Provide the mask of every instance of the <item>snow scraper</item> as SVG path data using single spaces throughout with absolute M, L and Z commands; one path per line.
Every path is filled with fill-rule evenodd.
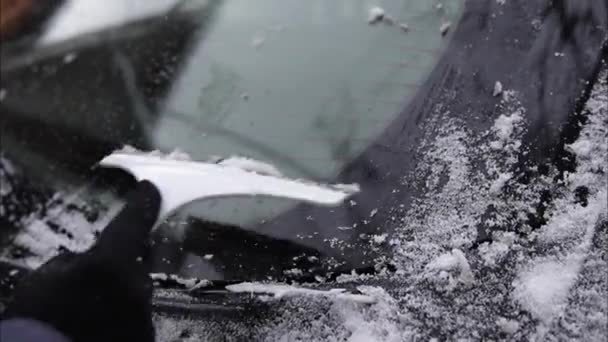
M 237 158 L 241 161 L 248 160 L 250 163 L 230 163 L 226 160 L 217 162 L 193 161 L 186 157 L 176 158 L 171 155 L 163 155 L 157 152 L 145 153 L 130 149 L 113 152 L 98 163 L 102 166 L 119 168 L 131 173 L 138 181 L 147 180 L 156 186 L 162 197 L 161 206 L 158 221 L 160 221 L 177 208 L 194 201 L 220 197 L 247 196 L 263 196 L 284 198 L 328 206 L 336 206 L 340 204 L 346 199 L 359 191 L 359 187 L 355 185 L 325 185 L 303 180 L 288 179 L 279 174 L 265 171 L 274 167 L 245 158 Z

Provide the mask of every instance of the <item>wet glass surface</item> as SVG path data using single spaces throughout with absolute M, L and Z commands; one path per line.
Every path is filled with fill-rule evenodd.
M 395 21 L 392 26 L 382 23 L 370 27 L 366 20 L 372 3 L 368 1 L 288 1 L 268 0 L 260 1 L 230 0 L 222 5 L 202 38 L 192 50 L 191 56 L 173 87 L 160 119 L 152 131 L 154 144 L 166 150 L 178 146 L 198 158 L 239 154 L 274 163 L 288 176 L 321 179 L 331 179 L 385 129 L 415 93 L 438 59 L 448 40 L 440 34 L 439 29 L 443 22 L 456 22 L 462 6 L 462 1 L 448 2 L 440 12 L 430 1 L 382 1 L 378 2 Z M 407 24 L 410 28 L 406 34 L 399 24 Z
M 153 145 L 165 150 L 179 147 L 200 160 L 215 156 L 243 155 L 275 164 L 286 176 L 329 181 L 377 138 L 400 112 L 426 79 L 450 39 L 439 32 L 443 23 L 457 21 L 462 5 L 460 1 L 448 2 L 440 11 L 432 1 L 383 1 L 378 3 L 394 21 L 392 25 L 381 22 L 372 27 L 366 20 L 373 3 L 366 1 L 257 1 L 231 0 L 223 4 L 204 33 L 205 37 L 192 49 L 192 54 L 172 89 L 159 119 L 152 130 Z M 192 205 L 188 212 L 203 217 L 210 215 L 243 226 L 250 226 L 270 218 L 292 206 L 292 202 L 269 199 L 251 201 L 234 199 L 212 207 L 204 203 Z M 405 24 L 410 28 L 406 33 L 400 25 Z M 233 206 L 241 208 L 237 213 L 230 210 Z M 249 205 L 241 206 L 239 201 L 246 201 Z

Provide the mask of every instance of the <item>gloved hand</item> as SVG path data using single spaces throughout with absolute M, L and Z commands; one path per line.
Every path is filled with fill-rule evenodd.
M 15 290 L 13 299 L 7 309 L 5 317 L 32 319 L 48 324 L 75 342 L 118 341 L 154 341 L 154 331 L 151 315 L 152 284 L 149 275 L 149 233 L 157 221 L 161 199 L 160 194 L 154 185 L 146 181 L 142 181 L 127 195 L 126 206 L 102 233 L 95 245 L 85 253 L 64 253 L 52 259 L 22 280 Z

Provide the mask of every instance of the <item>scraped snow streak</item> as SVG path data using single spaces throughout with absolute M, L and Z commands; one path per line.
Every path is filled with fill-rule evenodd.
M 429 132 L 419 147 L 420 160 L 413 173 L 402 179 L 424 194 L 410 204 L 378 209 L 393 215 L 398 223 L 392 234 L 378 234 L 370 240 L 371 248 L 391 248 L 392 256 L 383 255 L 377 275 L 351 273 L 339 276 L 335 282 L 304 286 L 250 283 L 233 285 L 227 289 L 255 301 L 264 301 L 269 313 L 256 320 L 212 318 L 191 319 L 159 313 L 155 317 L 159 341 L 222 340 L 228 335 L 237 340 L 294 341 L 352 341 L 481 340 L 485 338 L 513 340 L 560 341 L 567 340 L 604 341 L 608 335 L 607 268 L 607 187 L 608 89 L 605 71 L 584 110 L 585 119 L 578 138 L 565 148 L 576 160 L 575 171 L 559 174 L 556 170 L 540 173 L 533 166 L 526 170 L 532 181 L 522 182 L 518 163 L 526 151 L 522 141 L 526 131 L 526 109 L 517 101 L 518 93 L 502 88 L 496 120 L 484 131 L 473 131 L 459 118 L 473 113 L 451 113 L 436 105 L 434 118 L 425 123 L 424 132 Z M 33 266 L 53 255 L 56 245 L 79 250 L 90 244 L 97 224 L 88 224 L 75 214 L 56 214 L 73 238 L 52 231 L 47 222 L 54 209 L 52 205 L 46 217 L 33 215 L 22 220 L 23 230 L 14 241 L 30 250 L 25 259 Z M 397 270 L 382 269 L 389 261 Z M 337 284 L 347 290 L 331 290 Z M 1 206 L 5 216 L 10 208 Z M 549 202 L 542 193 L 551 193 Z M 11 190 L 3 189 L 3 197 Z
M 364 295 L 347 293 L 344 289 L 332 289 L 325 291 L 304 288 L 286 285 L 278 284 L 246 283 L 237 284 L 226 286 L 226 289 L 232 292 L 241 293 L 256 293 L 269 294 L 277 299 L 295 296 L 319 296 L 344 300 L 350 300 L 356 302 L 370 304 L 376 302 L 373 297 Z

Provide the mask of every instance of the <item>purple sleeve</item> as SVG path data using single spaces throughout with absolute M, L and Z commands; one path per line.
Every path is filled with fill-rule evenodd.
M 24 319 L 12 319 L 0 322 L 0 342 L 70 342 L 70 340 L 50 326 L 34 320 Z

